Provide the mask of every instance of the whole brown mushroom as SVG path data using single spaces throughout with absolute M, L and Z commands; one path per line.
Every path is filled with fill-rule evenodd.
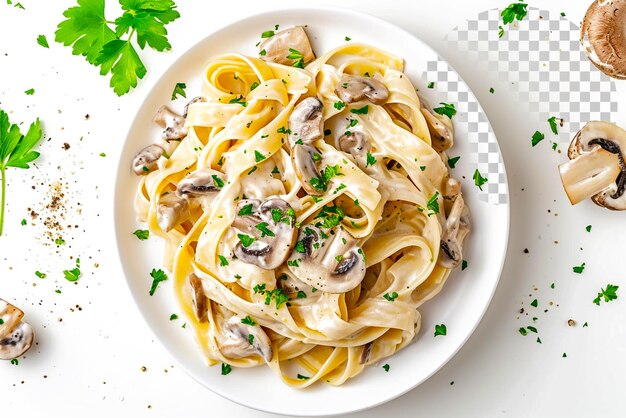
M 591 62 L 605 74 L 618 79 L 626 79 L 626 40 L 624 30 L 626 23 L 626 0 L 595 0 L 587 11 L 581 26 L 580 40 Z

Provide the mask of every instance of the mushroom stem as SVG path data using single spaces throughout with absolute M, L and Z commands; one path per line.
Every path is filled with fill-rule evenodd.
M 602 148 L 598 147 L 590 152 L 582 155 L 559 166 L 560 176 L 567 195 L 572 205 L 576 204 L 583 200 L 599 193 L 614 184 L 620 172 L 620 167 L 618 154 L 611 153 Z

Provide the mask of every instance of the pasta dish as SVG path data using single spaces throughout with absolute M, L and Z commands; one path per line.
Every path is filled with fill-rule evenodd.
M 165 241 L 164 264 L 171 272 L 176 297 L 193 328 L 196 341 L 208 363 L 244 367 L 267 365 L 288 384 L 301 389 L 321 380 L 336 386 L 413 342 L 420 329 L 420 306 L 440 291 L 451 270 L 461 263 L 463 241 L 471 225 L 459 182 L 450 177 L 445 151 L 453 145 L 453 128 L 450 117 L 435 110 L 421 98 L 403 70 L 403 59 L 365 44 L 347 43 L 316 58 L 303 27 L 293 27 L 265 37 L 259 46 L 259 58 L 230 53 L 211 58 L 203 72 L 201 93 L 179 114 L 164 105 L 153 119 L 163 128 L 162 139 L 138 152 L 131 166 L 140 179 L 135 198 L 136 216 Z

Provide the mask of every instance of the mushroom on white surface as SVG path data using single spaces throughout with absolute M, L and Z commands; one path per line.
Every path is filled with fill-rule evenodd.
M 356 245 L 356 240 L 346 231 L 340 227 L 333 228 L 326 233 L 315 226 L 309 225 L 301 228 L 296 249 L 290 256 L 288 265 L 293 274 L 306 283 L 327 293 L 345 293 L 353 289 L 360 284 L 365 275 L 366 267 L 362 249 Z
M 564 188 L 571 203 L 575 204 L 589 197 L 597 204 L 612 210 L 626 210 L 626 167 L 624 155 L 626 148 L 626 131 L 614 124 L 602 121 L 593 121 L 586 124 L 576 135 L 572 141 L 568 150 L 569 161 L 559 166 L 560 175 Z
M 353 157 L 358 166 L 362 169 L 367 166 L 367 155 L 371 149 L 369 142 L 365 134 L 359 131 L 350 131 L 343 134 L 342 136 L 338 138 L 339 148 Z
M 189 204 L 187 199 L 180 197 L 174 193 L 166 193 L 160 197 L 157 206 L 157 211 L 156 216 L 158 225 L 163 231 L 167 232 L 174 228 L 184 221 L 189 218 Z
M 589 7 L 582 22 L 580 40 L 591 62 L 605 74 L 618 79 L 626 79 L 626 40 L 624 29 L 626 22 L 626 0 L 596 0 Z
M 236 209 L 236 217 L 231 225 L 241 233 L 240 240 L 235 247 L 234 252 L 239 260 L 259 267 L 268 270 L 274 269 L 281 265 L 287 258 L 291 251 L 296 237 L 295 213 L 287 202 L 279 198 L 271 198 L 265 201 L 254 199 L 245 199 L 238 202 Z M 248 238 L 242 241 L 242 236 Z
M 366 99 L 374 104 L 381 105 L 385 103 L 389 96 L 389 92 L 386 86 L 379 80 L 375 78 L 344 74 L 335 88 L 335 92 L 342 102 L 348 104 Z
M 427 100 L 420 96 L 420 110 L 426 121 L 431 137 L 432 147 L 438 152 L 442 152 L 449 149 L 453 146 L 454 128 L 451 120 L 448 116 L 436 114 Z
M 205 293 L 203 288 L 201 279 L 193 273 L 188 276 L 188 280 L 191 288 L 192 303 L 196 317 L 199 322 L 207 322 L 207 305 L 209 301 Z
M 24 314 L 19 308 L 1 299 L 0 300 L 0 360 L 7 360 L 13 359 L 22 355 L 31 347 L 34 340 L 34 329 L 27 323 L 22 321 Z
M 303 27 L 299 26 L 295 26 L 278 32 L 262 41 L 258 48 L 261 52 L 260 58 L 265 61 L 291 66 L 295 64 L 298 60 L 287 57 L 293 56 L 292 49 L 301 54 L 302 64 L 305 64 L 315 59 L 315 57 L 308 37 Z
M 218 346 L 223 355 L 230 358 L 241 358 L 253 355 L 260 355 L 266 362 L 270 362 L 273 356 L 273 352 L 270 339 L 260 325 L 256 324 L 252 325 L 241 322 L 244 318 L 229 311 L 222 307 L 218 316 L 218 324 L 221 332 L 217 339 Z M 233 315 L 227 318 L 228 315 Z
M 205 196 L 211 193 L 218 192 L 220 191 L 224 184 L 224 175 L 219 171 L 208 168 L 194 171 L 180 181 L 177 186 L 177 194 L 182 197 L 191 198 Z
M 139 151 L 134 158 L 132 162 L 132 169 L 135 174 L 139 176 L 148 174 L 153 171 L 157 168 L 157 163 L 158 159 L 162 156 L 165 151 L 161 146 L 155 144 L 151 144 Z
M 322 116 L 323 105 L 321 101 L 315 97 L 308 97 L 296 105 L 289 118 L 289 131 L 290 129 L 289 140 L 292 147 L 297 141 L 301 144 L 310 144 L 319 139 L 323 138 L 323 114 Z
M 179 141 L 187 136 L 187 128 L 184 126 L 185 122 L 185 117 L 175 112 L 165 105 L 163 105 L 157 112 L 153 119 L 156 124 L 163 128 L 162 139 L 168 142 L 171 141 Z

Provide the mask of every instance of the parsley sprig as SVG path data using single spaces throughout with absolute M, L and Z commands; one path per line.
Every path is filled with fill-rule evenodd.
M 6 197 L 6 169 L 12 167 L 26 169 L 30 168 L 29 164 L 40 156 L 39 152 L 32 150 L 42 138 L 42 132 L 39 119 L 32 123 L 25 135 L 22 134 L 18 125 L 10 122 L 7 113 L 0 109 L 0 176 L 2 176 L 0 194 L 0 237 L 2 234 L 4 219 L 4 209 Z
M 180 17 L 173 0 L 118 0 L 124 13 L 113 21 L 106 19 L 104 14 L 105 0 L 77 0 L 77 5 L 66 10 L 63 15 L 67 18 L 58 25 L 55 40 L 67 46 L 72 46 L 73 55 L 82 55 L 90 64 L 100 67 L 100 74 L 104 76 L 111 73 L 110 85 L 118 96 L 124 95 L 137 86 L 137 81 L 145 76 L 147 71 L 135 48 L 135 44 L 142 50 L 147 46 L 160 52 L 171 49 L 165 26 Z
M 593 301 L 593 303 L 599 306 L 603 297 L 604 302 L 609 302 L 618 298 L 617 291 L 619 287 L 615 285 L 607 284 L 606 289 L 601 287 L 601 291 Z

